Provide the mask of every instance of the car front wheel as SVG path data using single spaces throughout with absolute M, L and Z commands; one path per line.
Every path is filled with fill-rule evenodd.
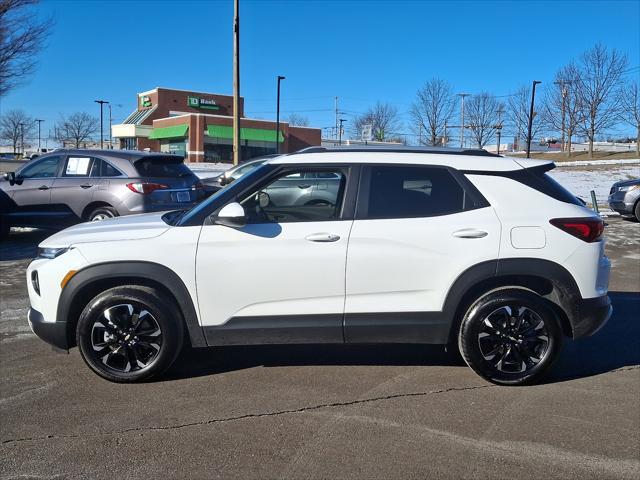
M 562 342 L 562 332 L 554 312 L 545 299 L 531 291 L 516 289 L 503 289 L 488 293 L 473 304 L 464 317 L 459 334 L 459 343 L 460 351 L 465 361 L 477 374 L 494 383 L 504 385 L 518 385 L 534 383 L 542 378 L 558 357 Z
M 183 321 L 180 313 L 176 306 L 156 289 L 132 285 L 108 289 L 94 297 L 84 309 L 78 322 L 76 333 L 77 343 L 83 359 L 92 370 L 105 379 L 116 382 L 134 382 L 146 380 L 162 374 L 175 360 L 183 343 Z

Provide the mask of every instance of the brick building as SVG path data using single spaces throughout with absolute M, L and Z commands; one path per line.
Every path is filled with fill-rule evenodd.
M 112 126 L 112 135 L 119 143 L 120 148 L 157 151 L 181 154 L 190 162 L 232 162 L 232 136 L 233 96 L 160 88 L 156 88 L 137 95 L 137 109 L 125 119 L 123 123 Z M 240 97 L 241 133 L 241 147 L 242 161 L 258 156 L 276 152 L 276 123 L 271 121 L 244 118 L 244 99 Z M 281 122 L 278 141 L 280 153 L 289 153 L 306 147 L 321 145 L 321 129 L 291 126 L 286 122 Z

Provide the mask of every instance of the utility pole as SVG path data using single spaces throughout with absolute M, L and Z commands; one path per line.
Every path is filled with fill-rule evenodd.
M 108 101 L 100 100 L 96 100 L 93 102 L 100 104 L 100 149 L 103 149 L 103 105 L 105 104 L 109 104 L 109 102 Z
M 233 80 L 233 164 L 238 165 L 241 159 L 240 142 L 240 114 L 239 110 L 240 84 L 240 56 L 239 45 L 240 31 L 239 8 L 239 0 L 234 0 L 234 18 L 233 31 L 234 35 Z
M 498 117 L 498 123 L 496 127 L 497 131 L 497 152 L 496 152 L 499 156 L 500 152 L 501 140 L 502 118 L 502 114 L 505 112 L 504 111 L 501 104 L 497 111 Z
M 561 151 L 565 152 L 566 147 L 565 146 L 565 132 L 566 128 L 565 124 L 566 112 L 566 105 L 567 89 L 565 85 L 565 80 L 561 80 L 559 81 L 555 81 L 554 84 L 559 85 L 561 89 L 562 102 L 561 107 Z
M 35 120 L 38 124 L 38 153 L 40 153 L 41 149 L 41 123 L 45 120 L 39 119 L 35 119 Z
M 24 128 L 25 124 L 21 122 L 19 124 L 21 128 L 21 154 L 24 159 L 25 154 L 24 145 Z
M 464 138 L 465 130 L 464 109 L 464 98 L 471 95 L 467 93 L 458 93 L 457 95 L 461 97 L 461 136 L 460 147 L 464 149 Z
M 335 99 L 335 133 L 337 138 L 339 134 L 338 129 L 338 121 L 339 123 L 338 114 L 339 116 L 338 109 L 338 96 L 336 96 Z
M 277 107 L 276 130 L 276 153 L 279 153 L 279 145 L 280 125 L 280 85 L 281 81 L 286 77 L 278 75 L 277 78 Z
M 533 82 L 532 93 L 528 126 L 528 128 L 526 158 L 530 158 L 530 152 L 532 131 L 532 127 L 534 111 L 534 107 L 535 95 L 536 85 L 543 82 L 535 80 Z
M 344 119 L 339 119 L 339 145 L 341 145 L 342 139 L 342 128 L 343 122 L 345 122 L 348 120 Z
M 112 107 L 110 103 L 108 104 L 109 114 L 109 149 L 112 149 L 112 123 Z
M 448 124 L 446 119 L 445 121 L 444 130 L 444 135 L 442 139 L 442 146 L 446 148 L 447 142 L 448 128 Z

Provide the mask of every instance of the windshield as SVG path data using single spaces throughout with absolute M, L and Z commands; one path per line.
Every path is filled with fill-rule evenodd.
M 219 190 L 211 196 L 202 202 L 196 205 L 177 218 L 177 225 L 187 225 L 197 218 L 209 211 L 214 203 L 223 196 L 227 196 L 230 192 L 241 191 L 247 183 L 252 183 L 254 178 L 261 176 L 263 171 L 268 167 L 262 163 L 259 167 L 251 170 L 239 179 L 228 186 Z

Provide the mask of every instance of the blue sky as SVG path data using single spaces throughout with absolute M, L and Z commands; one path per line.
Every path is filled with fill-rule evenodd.
M 543 80 L 542 88 L 551 83 L 555 70 L 598 42 L 628 53 L 630 68 L 640 65 L 640 2 L 636 1 L 371 1 L 241 0 L 241 94 L 245 97 L 247 117 L 275 118 L 275 77 L 279 74 L 287 77 L 282 86 L 282 116 L 293 110 L 307 116 L 315 128 L 334 125 L 334 96 L 338 96 L 347 121 L 378 100 L 395 103 L 404 118 L 419 86 L 434 75 L 450 82 L 457 91 L 478 92 L 485 90 L 503 96 L 534 79 Z M 81 110 L 99 114 L 94 99 L 102 98 L 113 102 L 114 124 L 123 119 L 135 108 L 136 93 L 160 86 L 228 94 L 232 93 L 232 0 L 210 1 L 47 1 L 36 7 L 39 15 L 55 17 L 55 25 L 34 77 L 0 101 L 0 112 L 17 107 L 45 120 L 44 135 L 61 115 Z M 628 75 L 639 77 L 638 69 Z

